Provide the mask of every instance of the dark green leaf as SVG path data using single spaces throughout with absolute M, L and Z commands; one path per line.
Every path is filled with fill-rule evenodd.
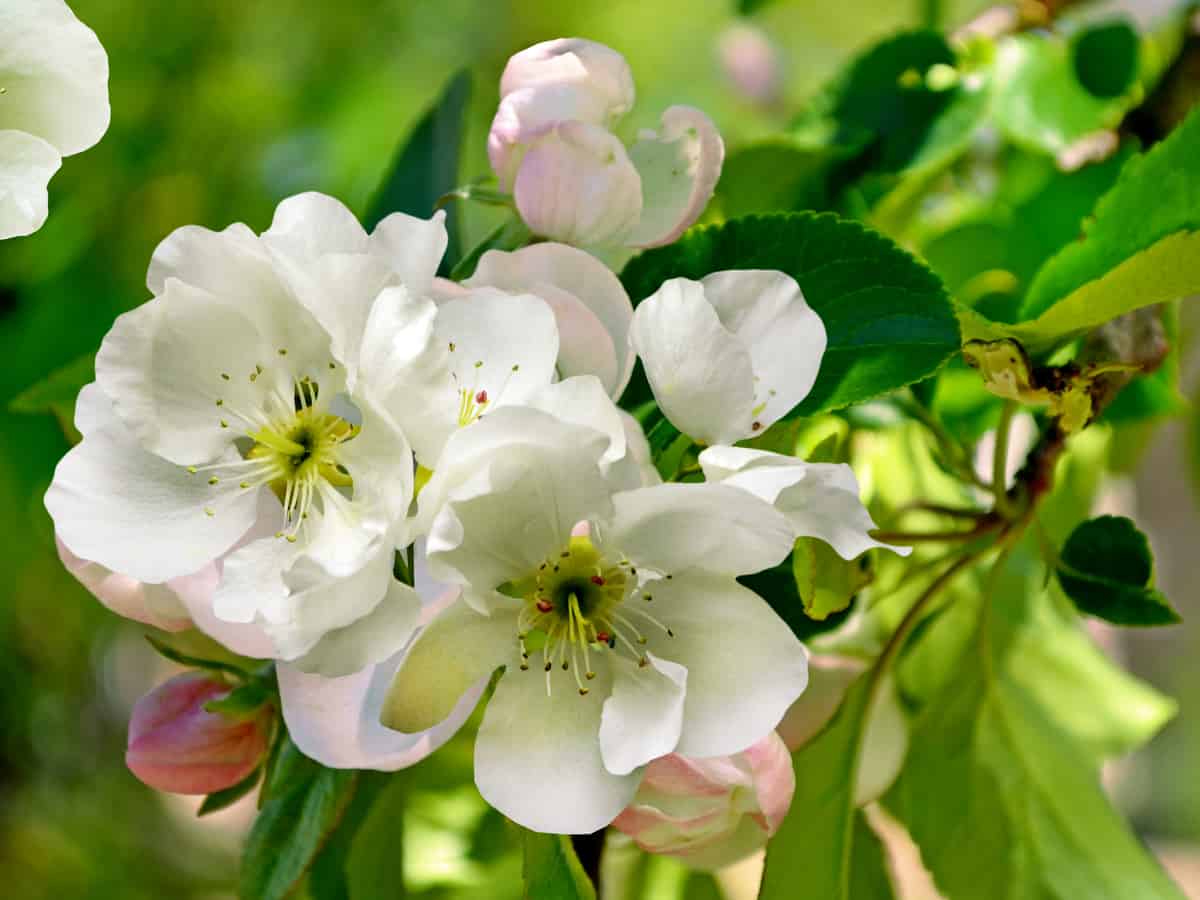
M 94 380 L 95 353 L 89 353 L 74 360 L 23 391 L 9 402 L 9 410 L 16 413 L 38 414 L 63 410 L 73 410 L 76 397 L 82 387 Z
M 523 836 L 523 869 L 526 900 L 595 900 L 596 894 L 593 886 L 582 868 L 569 837 L 524 831 Z
M 262 767 L 256 769 L 242 781 L 233 786 L 206 796 L 197 812 L 197 816 L 203 816 L 227 808 L 252 791 L 257 785 L 263 774 Z
M 314 862 L 308 880 L 308 890 L 313 900 L 402 900 L 406 895 L 403 873 L 403 816 L 407 790 L 403 777 L 388 773 L 360 772 L 354 796 L 339 825 Z
M 363 224 L 371 230 L 384 218 L 395 211 L 425 218 L 432 214 L 439 199 L 456 187 L 459 181 L 459 163 L 466 127 L 465 116 L 471 92 L 470 74 L 464 70 L 454 76 L 437 101 L 416 127 L 394 162 L 390 171 L 372 202 Z M 447 276 L 461 257 L 458 210 L 452 205 L 447 211 L 448 246 L 439 273 Z
M 805 415 L 858 403 L 930 376 L 960 347 L 959 330 L 942 284 L 931 271 L 882 235 L 831 214 L 795 213 L 746 218 L 692 230 L 674 245 L 649 251 L 632 260 L 621 276 L 627 290 L 638 302 L 653 293 L 665 280 L 675 277 L 698 278 L 725 269 L 778 269 L 796 278 L 810 306 L 821 316 L 829 339 L 816 385 L 795 413 Z
M 1153 559 L 1148 540 L 1128 518 L 1103 516 L 1081 524 L 1069 537 L 1061 553 L 1057 573 L 1062 589 L 1082 611 L 1120 625 L 1159 625 L 1176 623 L 1180 619 L 1163 596 L 1152 587 Z
M 449 277 L 456 281 L 464 280 L 473 274 L 481 257 L 489 250 L 513 251 L 527 244 L 532 235 L 528 228 L 519 216 L 514 216 L 498 227 L 463 257 L 454 267 Z
M 285 764 L 282 759 L 272 776 L 273 785 L 270 799 L 263 805 L 245 844 L 240 881 L 240 897 L 244 900 L 281 900 L 295 891 L 325 844 L 337 827 L 354 796 L 358 772 L 328 769 L 314 765 Z
M 1105 99 L 1121 96 L 1131 87 L 1138 74 L 1139 52 L 1139 37 L 1128 23 L 1117 21 L 1096 26 L 1083 31 L 1072 43 L 1072 57 L 1075 75 L 1082 86 L 1093 95 Z

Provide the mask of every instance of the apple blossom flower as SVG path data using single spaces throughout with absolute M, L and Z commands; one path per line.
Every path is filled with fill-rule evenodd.
M 265 757 L 268 748 L 271 714 L 269 706 L 242 719 L 204 709 L 206 703 L 222 699 L 231 692 L 230 685 L 204 672 L 190 672 L 175 677 L 151 690 L 135 703 L 129 726 L 126 763 L 131 772 L 145 784 L 162 791 L 183 794 L 208 794 L 234 786 L 250 775 Z
M 78 20 L 63 0 L 7 0 L 0 9 L 0 239 L 27 235 L 41 228 L 48 215 L 47 184 L 61 166 L 63 157 L 80 153 L 97 143 L 108 128 L 110 115 L 108 96 L 108 58 L 94 32 Z
M 707 448 L 700 454 L 699 461 L 707 480 L 741 488 L 774 505 L 791 522 L 796 538 L 813 537 L 826 541 L 843 559 L 852 559 L 873 548 L 884 548 L 904 556 L 911 553 L 911 548 L 884 544 L 871 537 L 869 533 L 877 527 L 860 499 L 858 482 L 851 467 L 844 464 L 810 463 L 794 457 L 750 448 L 720 445 Z
M 855 786 L 855 805 L 862 806 L 875 801 L 886 792 L 899 774 L 908 748 L 909 734 L 907 722 L 896 695 L 893 679 L 888 674 L 880 684 L 877 697 L 869 713 L 862 739 Z M 866 671 L 868 664 L 861 659 L 817 652 L 809 657 L 809 685 L 804 694 L 794 703 L 778 726 L 777 731 L 790 751 L 796 751 L 820 733 L 834 716 L 850 686 Z
M 149 270 L 153 300 L 117 320 L 97 355 L 97 382 L 80 394 L 76 422 L 84 440 L 61 461 L 46 499 L 60 538 L 72 553 L 141 582 L 162 585 L 221 559 L 221 577 L 212 601 L 216 617 L 238 623 L 259 622 L 275 644 L 275 656 L 338 675 L 390 656 L 413 630 L 418 607 L 413 591 L 392 578 L 393 549 L 404 542 L 404 522 L 413 494 L 413 462 L 407 439 L 375 386 L 381 337 L 363 334 L 375 306 L 428 293 L 446 238 L 440 215 L 428 222 L 401 215 L 387 218 L 369 238 L 344 206 L 320 195 L 302 195 L 282 203 L 270 230 L 260 238 L 240 224 L 218 234 L 201 228 L 181 228 L 159 246 Z M 396 344 L 421 339 L 423 322 L 389 335 Z
M 712 444 L 731 443 L 761 433 L 802 401 L 814 385 L 826 345 L 825 326 L 807 304 L 797 282 L 782 272 L 762 270 L 732 270 L 713 273 L 698 281 L 682 278 L 671 279 L 636 307 L 631 333 L 633 345 L 642 360 L 650 386 L 663 413 L 682 432 L 699 441 Z
M 559 348 L 556 370 L 561 377 L 586 374 L 596 375 L 610 396 L 616 400 L 626 388 L 633 371 L 635 356 L 629 342 L 629 331 L 634 308 L 619 279 L 592 254 L 560 243 L 547 242 L 528 246 L 513 252 L 489 251 L 482 256 L 473 275 L 462 284 L 469 288 L 492 287 L 512 292 L 533 294 L 546 302 L 554 312 L 559 336 Z
M 771 506 L 743 491 L 721 485 L 673 484 L 615 491 L 601 462 L 612 449 L 613 436 L 532 408 L 510 406 L 455 434 L 418 502 L 435 510 L 426 550 L 433 577 L 461 587 L 462 597 L 424 629 L 401 664 L 384 707 L 383 723 L 403 733 L 423 732 L 450 717 L 464 694 L 487 683 L 495 669 L 504 669 L 484 716 L 475 751 L 475 781 L 488 803 L 527 828 L 557 833 L 589 833 L 607 824 L 633 799 L 644 765 L 671 752 L 700 757 L 739 753 L 770 732 L 806 684 L 806 656 L 803 647 L 766 603 L 734 578 L 769 567 L 785 557 L 793 541 L 791 527 Z
M 673 753 L 649 763 L 634 800 L 611 824 L 630 837 L 646 852 L 675 856 L 696 869 L 713 870 L 732 864 L 763 847 L 781 825 L 791 802 L 796 783 L 789 749 L 774 731 L 740 753 L 698 760 Z
M 517 209 L 534 234 L 574 245 L 599 248 L 660 246 L 672 242 L 699 217 L 711 197 L 723 164 L 724 144 L 709 116 L 690 106 L 672 106 L 662 115 L 660 131 L 644 130 L 628 149 L 610 130 L 635 102 L 632 75 L 623 57 L 611 48 L 581 39 L 558 39 L 530 47 L 511 58 L 501 81 L 501 99 L 488 139 L 489 158 L 503 190 L 512 190 Z

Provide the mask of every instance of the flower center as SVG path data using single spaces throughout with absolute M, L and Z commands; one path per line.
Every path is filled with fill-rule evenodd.
M 237 419 L 244 436 L 253 442 L 239 462 L 187 467 L 189 473 L 209 472 L 208 484 L 216 488 L 225 478 L 238 477 L 238 490 L 247 491 L 269 486 L 283 504 L 285 526 L 275 535 L 295 543 L 317 497 L 325 505 L 340 505 L 348 501 L 340 489 L 352 489 L 353 479 L 339 459 L 340 446 L 357 435 L 360 429 L 331 411 L 316 382 L 307 377 L 293 380 L 293 395 L 287 398 L 278 392 L 269 392 L 263 410 L 242 411 L 233 408 L 218 397 L 214 403 L 223 413 Z M 257 366 L 249 379 L 254 382 L 264 370 Z M 224 417 L 218 421 L 221 428 L 230 428 L 230 421 Z M 208 515 L 214 515 L 212 508 L 205 508 Z
M 673 637 L 675 632 L 648 613 L 626 602 L 636 597 L 651 602 L 652 594 L 638 583 L 637 571 L 627 560 L 614 564 L 605 559 L 587 536 L 574 536 L 563 551 L 543 562 L 531 576 L 502 587 L 501 591 L 524 600 L 517 622 L 522 671 L 530 670 L 530 652 L 540 648 L 548 696 L 551 692 L 551 671 L 556 667 L 573 672 L 579 694 L 586 697 L 590 691 L 584 683 L 595 678 L 591 653 L 625 652 L 641 666 L 649 664 L 643 648 L 649 641 L 637 623 L 639 619 Z
M 460 378 L 458 373 L 452 371 L 451 376 L 459 398 L 458 419 L 459 428 L 472 423 L 480 418 L 490 406 L 494 406 L 503 394 L 512 376 L 520 370 L 519 364 L 513 364 L 506 374 L 503 381 L 496 389 L 493 396 L 481 383 L 481 377 L 485 364 L 483 360 L 475 360 L 471 366 L 472 376 L 468 385 L 466 377 Z M 459 352 L 459 347 L 453 342 L 449 342 L 448 349 L 451 354 Z

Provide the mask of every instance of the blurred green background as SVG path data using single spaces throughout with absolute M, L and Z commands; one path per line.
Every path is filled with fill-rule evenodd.
M 279 199 L 303 190 L 328 191 L 362 213 L 408 131 L 457 68 L 469 67 L 475 81 L 463 181 L 487 171 L 484 142 L 504 61 L 518 49 L 547 38 L 575 34 L 608 43 L 628 56 L 640 93 L 629 129 L 652 125 L 666 105 L 689 102 L 710 112 L 731 146 L 777 128 L 809 93 L 853 54 L 882 36 L 939 15 L 944 26 L 958 25 L 988 4 L 966 0 L 846 0 L 838 4 L 795 0 L 768 8 L 753 20 L 774 42 L 786 75 L 781 97 L 766 105 L 741 95 L 720 63 L 721 42 L 738 23 L 731 0 L 494 0 L 337 0 L 71 0 L 76 13 L 98 33 L 110 56 L 113 126 L 99 147 L 68 161 L 51 185 L 51 220 L 37 235 L 0 244 L 0 395 L 11 399 L 46 374 L 95 349 L 116 315 L 148 299 L 143 277 L 153 248 L 172 229 L 194 223 L 219 228 L 240 220 L 261 231 Z M 154 794 L 129 775 L 123 765 L 124 727 L 132 701 L 166 671 L 134 627 L 100 608 L 59 566 L 41 496 L 67 443 L 54 418 L 13 415 L 0 404 L 0 569 L 5 575 L 0 593 L 0 879 L 6 896 L 25 898 L 231 898 L 239 833 L 249 811 L 237 809 L 197 824 L 191 802 Z M 1200 526 L 1185 483 L 1187 475 L 1178 423 L 1156 435 L 1141 474 L 1130 482 L 1159 555 L 1161 584 L 1190 624 L 1124 647 L 1133 668 L 1181 701 L 1181 717 L 1133 763 L 1122 791 L 1140 832 L 1163 847 L 1186 849 L 1200 840 L 1200 781 L 1193 777 L 1200 748 L 1200 688 L 1195 650 L 1200 644 L 1194 549 Z M 470 787 L 410 805 L 405 867 L 414 882 L 478 882 L 465 896 L 496 897 L 485 870 L 453 864 L 468 853 L 485 860 L 488 854 L 462 837 L 485 813 Z M 465 209 L 467 247 L 495 221 L 486 208 Z

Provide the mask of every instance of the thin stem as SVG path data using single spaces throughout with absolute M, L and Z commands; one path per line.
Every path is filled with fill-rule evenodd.
M 979 537 L 996 529 L 1002 523 L 999 518 L 987 514 L 977 517 L 977 526 L 968 530 L 959 529 L 933 532 L 914 532 L 875 530 L 869 533 L 874 539 L 885 543 L 898 544 L 938 543 L 966 541 Z
M 989 513 L 982 510 L 975 510 L 922 502 L 912 502 L 898 509 L 894 514 L 897 518 L 909 513 L 920 512 L 944 516 L 974 522 L 988 517 Z
M 1007 482 L 1007 462 L 1012 422 L 1017 408 L 1016 404 L 1010 400 L 1006 400 L 1002 407 L 1000 420 L 997 426 L 993 459 L 991 490 L 995 498 L 996 511 L 1005 518 L 1011 516 L 1011 508 L 1008 501 Z

